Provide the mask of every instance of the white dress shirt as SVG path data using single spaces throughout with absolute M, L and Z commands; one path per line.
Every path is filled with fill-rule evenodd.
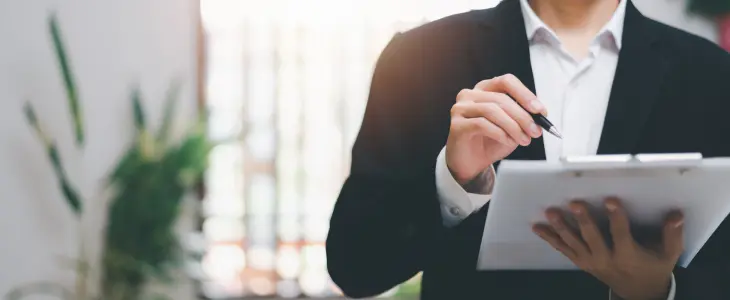
M 623 30 L 626 7 L 626 1 L 621 1 L 613 16 L 598 33 L 590 44 L 587 56 L 579 60 L 574 58 L 563 46 L 559 38 L 535 13 L 526 0 L 521 0 L 522 11 L 528 40 L 531 63 L 538 99 L 546 106 L 552 122 L 562 132 L 563 140 L 546 133 L 543 137 L 547 161 L 554 161 L 564 156 L 596 155 L 618 60 Z M 491 188 L 495 175 L 492 167 L 486 173 L 486 187 L 478 189 L 486 192 L 483 194 L 469 193 L 457 183 L 447 168 L 444 148 L 437 158 L 436 171 L 436 184 L 440 200 L 444 226 L 453 227 L 471 214 L 477 211 L 491 199 Z M 675 281 L 673 276 L 669 299 L 674 299 Z

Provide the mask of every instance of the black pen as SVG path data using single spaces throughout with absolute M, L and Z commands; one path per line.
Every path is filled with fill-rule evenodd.
M 562 140 L 562 134 L 558 130 L 553 123 L 548 120 L 544 115 L 537 113 L 532 113 L 523 107 L 520 103 L 510 96 L 510 97 L 514 101 L 523 109 L 530 114 L 536 124 L 541 127 L 546 131 L 550 133 L 554 136 Z
M 535 114 L 531 113 L 531 115 L 536 124 L 543 128 L 544 129 L 548 132 L 560 139 L 562 139 L 562 135 L 561 134 L 557 129 L 544 115 L 540 114 Z
M 550 133 L 556 137 L 562 140 L 562 135 L 554 125 L 554 124 L 547 119 L 544 115 L 537 113 L 538 114 L 532 113 L 525 109 L 518 101 L 514 101 L 527 112 L 530 114 L 536 124 L 541 127 L 546 131 Z

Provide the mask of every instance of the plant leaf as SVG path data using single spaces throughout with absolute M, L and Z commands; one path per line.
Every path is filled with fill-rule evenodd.
M 163 120 L 159 131 L 157 137 L 161 144 L 165 145 L 168 141 L 173 118 L 175 110 L 179 96 L 181 85 L 180 80 L 174 80 L 171 84 L 166 95 L 166 100 L 164 109 Z
M 24 111 L 27 121 L 31 125 L 42 142 L 48 157 L 51 162 L 54 172 L 61 188 L 65 199 L 68 205 L 77 216 L 80 216 L 82 212 L 82 203 L 79 195 L 68 179 L 58 150 L 56 145 L 45 133 L 41 127 L 40 123 L 34 110 L 30 103 L 26 103 L 24 107 Z
M 70 183 L 67 177 L 64 169 L 55 143 L 51 143 L 48 148 L 47 151 L 62 190 L 62 193 L 67 203 L 78 217 L 80 217 L 82 210 L 82 204 L 78 193 L 74 187 Z
M 28 101 L 24 106 L 24 113 L 26 117 L 27 122 L 36 130 L 39 128 L 39 125 L 37 117 L 35 112 L 32 106 Z
M 69 108 L 72 115 L 73 123 L 77 146 L 79 147 L 83 147 L 85 138 L 83 126 L 83 118 L 76 88 L 74 77 L 70 68 L 69 62 L 63 42 L 61 33 L 56 16 L 52 14 L 49 20 L 49 28 L 52 36 L 54 49 L 56 54 L 63 78 L 66 91 Z
M 143 163 L 140 156 L 139 148 L 135 146 L 129 148 L 122 159 L 119 162 L 109 177 L 108 184 L 124 183 L 129 176 L 133 176 L 135 171 L 137 167 Z
M 142 104 L 141 93 L 138 87 L 133 89 L 132 96 L 134 115 L 135 127 L 139 133 L 145 130 L 146 126 L 146 122 L 144 110 Z

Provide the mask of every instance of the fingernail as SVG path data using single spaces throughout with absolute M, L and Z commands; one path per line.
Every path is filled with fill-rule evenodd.
M 684 221 L 682 220 L 678 221 L 672 226 L 676 229 L 679 228 L 683 225 Z
M 543 110 L 544 110 L 544 105 L 540 102 L 536 100 L 534 100 L 531 102 L 531 106 L 532 108 L 535 112 L 539 112 Z
M 540 133 L 540 128 L 534 123 L 529 126 L 529 130 L 531 133 L 533 137 L 539 137 Z
M 617 208 L 617 207 L 614 203 L 610 202 L 607 202 L 605 205 L 608 211 L 611 212 L 615 212 Z
M 581 208 L 579 207 L 573 207 L 572 210 L 575 214 L 581 214 L 583 212 Z

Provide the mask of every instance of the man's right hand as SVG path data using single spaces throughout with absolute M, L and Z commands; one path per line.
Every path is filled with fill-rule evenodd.
M 499 77 L 479 82 L 474 89 L 464 89 L 457 96 L 456 102 L 451 111 L 451 125 L 446 147 L 446 163 L 451 173 L 459 184 L 464 186 L 496 162 L 504 158 L 514 151 L 519 145 L 526 146 L 530 144 L 532 138 L 536 138 L 542 135 L 542 130 L 533 120 L 531 116 L 525 109 L 532 113 L 548 114 L 545 107 L 529 89 L 524 86 L 520 80 L 511 74 L 507 74 Z

